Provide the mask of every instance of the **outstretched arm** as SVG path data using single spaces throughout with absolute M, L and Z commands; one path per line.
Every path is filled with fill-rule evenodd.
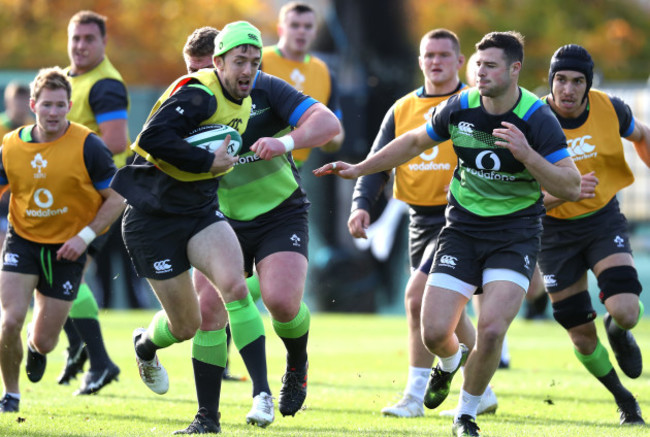
M 439 143 L 433 142 L 426 130 L 426 124 L 407 132 L 398 137 L 385 146 L 383 149 L 355 165 L 339 161 L 327 164 L 313 171 L 316 176 L 321 176 L 333 173 L 346 179 L 354 179 L 360 176 L 366 175 L 392 169 L 398 166 L 421 153 L 425 150 Z

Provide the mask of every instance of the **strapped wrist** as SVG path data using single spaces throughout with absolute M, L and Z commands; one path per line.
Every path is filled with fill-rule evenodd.
M 85 243 L 88 246 L 96 237 L 97 236 L 93 229 L 88 226 L 86 226 L 76 235 L 81 238 Z

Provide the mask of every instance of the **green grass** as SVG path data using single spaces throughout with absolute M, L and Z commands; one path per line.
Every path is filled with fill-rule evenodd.
M 250 382 L 224 382 L 221 405 L 223 436 L 451 436 L 451 419 L 438 417 L 437 411 L 427 411 L 422 419 L 397 419 L 381 417 L 380 409 L 398 399 L 404 387 L 407 369 L 406 326 L 403 317 L 317 314 L 313 316 L 310 337 L 310 356 L 309 391 L 305 410 L 292 417 L 282 418 L 276 408 L 276 420 L 268 429 L 258 429 L 245 425 L 245 416 L 251 405 Z M 67 343 L 63 337 L 57 350 L 48 356 L 48 367 L 42 382 L 32 385 L 21 372 L 22 401 L 20 414 L 6 414 L 0 417 L 0 436 L 167 436 L 188 424 L 196 412 L 196 405 L 190 355 L 190 342 L 172 346 L 158 354 L 170 373 L 170 391 L 162 396 L 152 393 L 140 382 L 133 356 L 131 333 L 136 326 L 147 326 L 153 312 L 124 312 L 110 311 L 101 313 L 102 326 L 110 354 L 121 368 L 120 382 L 108 385 L 98 396 L 76 397 L 72 395 L 77 385 L 57 386 L 56 378 L 63 365 L 63 351 Z M 497 415 L 478 418 L 485 437 L 530 436 L 650 436 L 650 428 L 620 428 L 614 400 L 601 385 L 584 370 L 573 354 L 567 335 L 554 321 L 530 322 L 516 320 L 507 336 L 513 362 L 510 370 L 499 370 L 491 382 L 500 402 Z M 273 332 L 266 316 L 267 348 L 271 388 L 277 397 L 284 366 L 284 348 Z M 622 376 L 623 383 L 639 398 L 642 408 L 650 412 L 650 378 L 647 372 L 635 381 Z M 637 341 L 646 351 L 650 342 L 650 320 L 646 319 L 635 330 Z M 455 407 L 461 378 L 454 380 L 451 397 L 439 408 L 446 409 Z M 244 374 L 244 367 L 238 355 L 233 353 L 232 373 Z M 608 344 L 599 320 L 598 328 L 603 342 Z

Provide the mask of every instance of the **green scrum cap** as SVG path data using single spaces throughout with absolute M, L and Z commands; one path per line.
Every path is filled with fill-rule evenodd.
M 241 45 L 252 45 L 262 50 L 262 39 L 260 31 L 254 26 L 248 22 L 244 21 L 238 21 L 227 24 L 219 33 L 215 39 L 215 56 L 220 56 L 232 49 Z

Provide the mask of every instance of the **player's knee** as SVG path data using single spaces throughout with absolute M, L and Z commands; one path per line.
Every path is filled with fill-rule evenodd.
M 508 328 L 506 324 L 495 321 L 496 322 L 481 324 L 477 329 L 477 345 L 488 350 L 501 350 L 501 344 Z
M 200 319 L 187 321 L 187 322 L 177 328 L 173 326 L 171 332 L 175 339 L 176 339 L 180 342 L 188 340 L 194 337 L 194 336 L 200 327 L 201 323 L 201 319 Z
M 586 323 L 592 322 L 596 318 L 596 313 L 592 306 L 590 297 L 587 290 L 583 290 L 577 294 L 558 302 L 552 303 L 553 316 L 557 322 L 567 330 Z
M 244 299 L 249 293 L 245 280 L 241 277 L 237 275 L 225 279 L 219 282 L 219 290 L 226 301 L 234 301 Z
M 437 349 L 448 341 L 450 334 L 445 332 L 445 331 L 422 325 L 421 332 L 422 340 L 425 346 L 430 350 L 435 350 Z
M 21 333 L 25 320 L 25 316 L 20 316 L 12 313 L 6 310 L 2 315 L 2 321 L 1 328 L 3 337 L 19 337 Z
M 618 326 L 623 329 L 628 330 L 632 329 L 637 324 L 639 320 L 639 316 L 638 311 L 628 311 L 624 308 L 609 309 L 608 307 L 608 311 Z
M 31 344 L 37 352 L 44 355 L 49 353 L 55 349 L 58 343 L 58 336 L 54 336 L 33 334 L 30 340 Z
M 266 298 L 264 300 L 264 304 L 271 315 L 273 319 L 283 323 L 287 323 L 295 319 L 300 309 L 301 301 L 300 299 L 290 299 L 285 296 L 281 296 L 277 294 L 271 294 Z
M 623 265 L 611 267 L 602 271 L 598 277 L 598 285 L 600 290 L 599 297 L 602 303 L 614 295 L 625 293 L 632 293 L 638 296 L 642 290 L 642 286 L 638 278 L 637 270 L 632 266 Z

